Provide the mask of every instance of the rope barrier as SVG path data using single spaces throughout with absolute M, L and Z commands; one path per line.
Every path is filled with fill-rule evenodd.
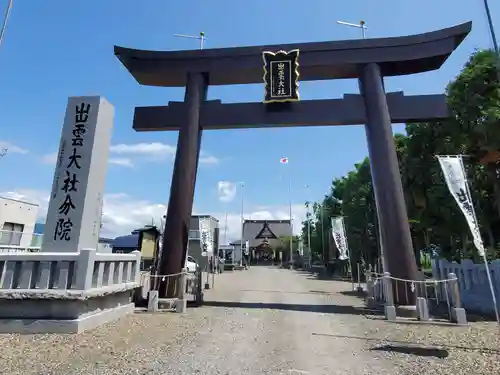
M 185 275 L 189 275 L 191 273 L 185 272 L 180 272 L 180 273 L 165 275 L 152 275 L 149 273 L 145 273 L 141 275 L 141 277 L 148 278 L 161 278 L 163 282 L 166 278 L 178 276 L 185 274 Z
M 444 283 L 454 281 L 456 281 L 456 279 L 444 279 L 438 280 L 434 279 L 426 280 L 410 280 L 398 278 L 392 276 L 388 276 L 388 277 L 382 274 L 377 274 L 380 275 L 373 280 L 380 280 L 387 277 L 388 278 L 396 281 L 412 283 L 422 283 L 431 284 Z
M 436 279 L 428 280 L 410 280 L 402 279 L 390 276 L 388 278 L 398 281 L 404 282 L 415 283 L 426 283 L 431 284 L 444 283 L 452 281 L 456 281 L 456 279 L 450 279 L 434 280 Z

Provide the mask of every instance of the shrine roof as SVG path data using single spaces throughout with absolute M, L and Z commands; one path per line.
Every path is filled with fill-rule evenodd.
M 179 51 L 161 51 L 141 50 L 115 46 L 114 53 L 140 85 L 171 87 L 180 87 L 185 86 L 188 72 L 208 72 L 210 85 L 224 85 L 262 83 L 263 79 L 263 67 L 262 52 L 299 49 L 300 81 L 326 80 L 358 77 L 360 65 L 372 62 L 380 64 L 383 76 L 394 76 L 418 73 L 439 69 L 449 56 L 460 44 L 471 31 L 472 21 L 451 27 L 431 32 L 409 36 L 305 43 Z

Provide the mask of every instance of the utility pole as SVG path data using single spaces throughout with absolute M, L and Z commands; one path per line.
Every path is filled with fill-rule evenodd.
M 490 9 L 489 5 L 488 0 L 483 0 L 483 2 L 487 18 L 490 34 L 492 38 L 494 50 L 497 55 L 499 55 L 500 53 L 496 37 L 496 33 L 495 32 Z
M 337 23 L 343 25 L 351 27 L 360 28 L 362 32 L 362 39 L 365 39 L 366 37 L 366 33 L 367 27 L 365 21 L 361 20 L 359 23 L 359 24 L 352 23 L 341 21 L 337 21 Z
M 1 152 L 0 150 L 0 160 L 3 159 L 3 158 L 6 154 L 7 156 L 8 148 L 4 148 L 4 150 L 3 148 Z
M 13 4 L 13 0 L 9 0 L 9 2 L 7 8 L 5 12 L 4 18 L 1 30 L 0 31 L 0 46 L 2 44 L 7 26 L 8 21 L 12 7 Z
M 200 40 L 200 50 L 203 50 L 205 40 L 207 40 L 205 36 L 204 32 L 200 32 L 199 35 L 199 36 L 190 35 L 180 34 L 174 34 L 175 37 L 187 38 L 192 39 L 196 39 Z
M 323 260 L 325 267 L 325 272 L 327 267 L 328 258 L 325 252 L 325 244 L 324 233 L 325 235 L 324 226 L 324 200 L 320 205 L 320 210 L 321 230 L 321 236 L 322 254 Z

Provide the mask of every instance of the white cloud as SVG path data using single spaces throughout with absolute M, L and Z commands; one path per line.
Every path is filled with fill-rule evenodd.
M 223 202 L 229 202 L 233 200 L 236 195 L 237 190 L 236 189 L 236 184 L 232 182 L 228 181 L 219 181 L 218 184 L 218 190 L 219 200 Z
M 166 204 L 152 202 L 147 200 L 135 198 L 123 193 L 116 194 L 105 194 L 103 212 L 103 228 L 101 236 L 112 237 L 129 234 L 134 229 L 153 223 L 159 226 L 163 215 L 166 211 Z M 225 220 L 226 212 L 202 212 L 198 214 L 210 214 L 220 221 L 221 244 L 225 240 L 230 241 L 237 240 L 241 234 L 241 212 L 227 212 L 227 226 Z M 46 217 L 50 192 L 31 189 L 20 189 L 15 191 L 5 192 L 0 192 L 0 195 L 28 201 L 39 204 L 39 221 L 44 222 Z M 289 219 L 289 206 L 269 206 L 267 207 L 255 207 L 244 212 L 244 219 Z M 294 225 L 294 233 L 300 233 L 301 223 L 305 218 L 306 208 L 301 204 L 292 205 L 292 214 Z
M 210 156 L 200 156 L 199 162 L 203 164 L 213 164 L 211 165 L 217 164 L 219 163 L 219 159 L 213 156 L 209 155 Z
M 110 146 L 110 153 L 113 155 L 118 155 L 118 157 L 111 157 L 108 163 L 130 168 L 134 166 L 135 159 L 145 159 L 149 161 L 162 161 L 168 159 L 173 161 L 176 151 L 176 147 L 171 145 L 165 144 L 158 142 L 151 143 L 119 144 Z M 201 150 L 199 163 L 207 165 L 214 165 L 219 163 L 219 159 Z M 55 165 L 57 158 L 57 152 L 55 152 L 42 156 L 42 161 L 44 164 Z
M 7 154 L 15 153 L 20 154 L 27 154 L 29 151 L 25 149 L 15 145 L 9 142 L 0 140 L 0 152 L 4 150 L 5 149 L 7 149 Z
M 110 158 L 109 161 L 110 164 L 112 164 L 130 168 L 132 168 L 135 166 L 130 158 Z
M 199 161 L 201 164 L 212 165 L 218 164 L 220 160 L 214 156 L 207 153 L 201 149 Z
M 171 145 L 165 144 L 158 142 L 151 143 L 124 144 L 112 145 L 109 152 L 122 155 L 138 155 L 159 158 L 173 157 L 176 151 L 176 147 Z
M 134 165 L 131 159 L 126 157 L 117 157 L 115 158 L 111 158 L 108 160 L 110 164 L 116 165 L 124 167 L 132 168 L 135 166 Z M 48 154 L 42 156 L 42 163 L 50 165 L 55 165 L 55 164 L 57 160 L 57 152 Z
M 55 165 L 55 164 L 57 160 L 57 152 L 53 152 L 55 153 L 46 154 L 42 156 L 42 161 L 44 164 Z

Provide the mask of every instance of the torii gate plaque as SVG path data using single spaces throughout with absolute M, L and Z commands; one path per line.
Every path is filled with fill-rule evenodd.
M 136 131 L 179 131 L 178 141 L 169 201 L 161 260 L 159 270 L 160 274 L 174 274 L 181 270 L 185 258 L 201 140 L 202 130 L 242 128 L 365 124 L 372 175 L 386 264 L 393 276 L 404 279 L 417 279 L 417 272 L 391 123 L 420 122 L 448 118 L 445 95 L 405 96 L 402 92 L 385 94 L 383 77 L 419 73 L 438 69 L 469 33 L 472 25 L 470 21 L 453 27 L 419 35 L 400 37 L 311 43 L 181 51 L 151 51 L 131 49 L 115 46 L 115 54 L 139 84 L 166 87 L 186 87 L 184 102 L 169 102 L 168 106 L 135 107 L 133 127 Z M 361 95 L 346 95 L 341 99 L 311 100 L 295 101 L 284 103 L 246 103 L 224 104 L 219 100 L 205 101 L 208 85 L 222 85 L 262 83 L 264 73 L 262 63 L 263 52 L 295 51 L 300 51 L 300 81 L 307 81 L 354 78 L 359 81 Z M 399 290 L 398 303 L 414 304 L 413 291 Z M 164 285 L 159 294 L 165 295 Z

